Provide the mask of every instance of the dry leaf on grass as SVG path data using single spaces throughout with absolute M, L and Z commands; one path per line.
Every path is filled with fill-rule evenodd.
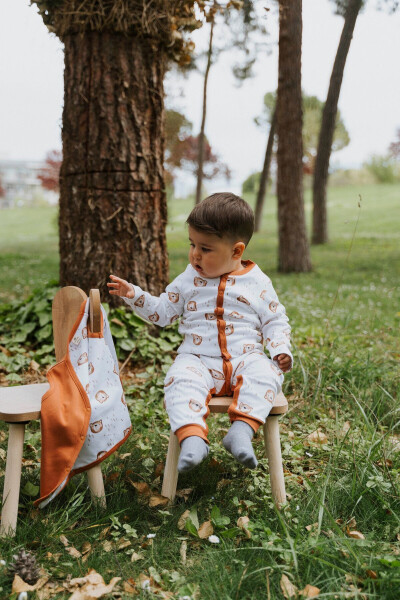
M 347 533 L 347 535 L 351 538 L 360 540 L 364 540 L 365 538 L 365 537 L 361 532 L 354 530 L 350 531 L 350 529 Z
M 373 579 L 377 579 L 378 577 L 377 573 L 375 571 L 368 569 L 367 571 L 366 569 L 366 574 L 369 578 Z
M 119 551 L 128 547 L 131 546 L 131 541 L 124 539 L 126 538 L 122 538 L 118 540 L 117 545 L 117 550 Z
M 314 598 L 318 596 L 320 592 L 320 589 L 314 586 L 307 584 L 303 590 L 299 591 L 299 595 L 300 595 L 306 598 Z
M 205 539 L 212 535 L 214 531 L 211 521 L 206 521 L 200 526 L 198 530 L 198 534 L 201 539 Z
M 81 558 L 82 556 L 81 552 L 74 547 L 72 546 L 68 546 L 70 547 L 66 547 L 66 551 L 73 557 L 76 558 Z
M 102 545 L 104 551 L 106 552 L 110 552 L 112 550 L 113 546 L 112 542 L 108 540 L 105 540 Z
M 250 520 L 248 516 L 243 516 L 238 518 L 237 522 L 237 526 L 243 531 L 248 539 L 252 538 L 251 537 L 251 533 L 248 529 L 248 524 Z
M 307 531 L 312 532 L 317 530 L 318 528 L 318 522 L 308 525 L 305 527 Z
M 286 599 L 289 599 L 296 596 L 297 594 L 297 588 L 290 580 L 285 574 L 283 574 L 280 581 L 280 586 L 283 594 Z
M 72 592 L 74 593 L 70 596 L 69 600 L 95 600 L 103 596 L 112 592 L 115 586 L 121 579 L 120 577 L 114 577 L 109 584 L 105 584 L 103 577 L 92 568 L 85 577 L 73 579 L 65 585 L 68 591 L 72 591 L 74 587 L 79 588 Z
M 314 443 L 325 444 L 329 441 L 326 435 L 321 429 L 322 428 L 318 428 L 317 430 L 308 435 L 307 439 L 311 442 Z
M 144 555 L 141 553 L 133 552 L 131 556 L 131 562 L 135 562 L 144 559 Z
M 128 593 L 135 593 L 137 592 L 136 588 L 136 584 L 134 579 L 133 578 L 129 578 L 126 582 L 123 583 L 123 590 Z
M 65 537 L 67 536 L 61 535 L 59 539 L 60 539 L 61 543 L 66 547 L 70 546 L 69 545 L 69 542 L 67 538 Z
M 150 507 L 163 506 L 167 505 L 169 502 L 169 498 L 166 497 L 159 494 L 154 494 L 150 497 L 149 501 L 149 505 Z
M 186 501 L 187 501 L 190 495 L 193 492 L 193 488 L 183 488 L 185 489 L 177 490 L 176 492 L 176 496 L 182 498 Z
M 37 588 L 37 582 L 35 585 L 31 585 L 25 582 L 22 578 L 15 574 L 14 579 L 12 585 L 12 593 L 20 593 L 25 591 L 27 592 L 31 591 L 35 591 Z
M 135 488 L 139 495 L 142 495 L 147 496 L 151 495 L 151 490 L 148 484 L 144 482 L 135 482 L 128 478 L 129 483 Z
M 178 521 L 178 523 L 177 525 L 179 530 L 183 530 L 185 527 L 186 520 L 187 520 L 190 514 L 190 510 L 189 509 L 185 511 L 184 511 Z

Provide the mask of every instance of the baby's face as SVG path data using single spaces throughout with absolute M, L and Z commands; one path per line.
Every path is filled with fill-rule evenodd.
M 212 278 L 217 278 L 224 274 L 229 273 L 235 270 L 240 270 L 242 267 L 240 259 L 244 246 L 242 242 L 233 243 L 225 238 L 220 238 L 213 234 L 209 234 L 196 230 L 189 226 L 189 238 L 190 244 L 189 257 L 189 261 L 191 265 L 201 277 Z M 237 248 L 239 245 L 242 251 L 238 255 Z

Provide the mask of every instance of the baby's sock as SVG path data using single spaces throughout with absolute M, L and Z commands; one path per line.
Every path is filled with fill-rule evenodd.
M 251 442 L 254 434 L 252 427 L 245 422 L 237 420 L 233 422 L 227 434 L 223 440 L 223 445 L 238 461 L 247 467 L 253 469 L 257 466 L 258 462 L 255 455 Z
M 180 454 L 178 464 L 178 473 L 186 472 L 191 470 L 203 461 L 207 457 L 209 450 L 208 445 L 200 436 L 189 436 L 182 441 Z

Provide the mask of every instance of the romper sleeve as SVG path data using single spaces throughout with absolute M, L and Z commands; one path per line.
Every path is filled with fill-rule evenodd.
M 290 335 L 291 331 L 288 318 L 286 314 L 285 307 L 281 304 L 270 280 L 266 279 L 265 288 L 261 294 L 261 298 L 260 311 L 259 315 L 261 320 L 262 332 L 265 343 L 272 359 L 281 354 L 286 354 L 291 357 L 291 369 L 293 364 L 293 357 L 291 351 Z
M 123 299 L 134 312 L 144 319 L 161 327 L 167 326 L 177 320 L 183 314 L 184 300 L 182 290 L 182 275 L 179 275 L 174 281 L 167 286 L 165 291 L 159 296 L 154 296 L 135 285 L 131 283 L 130 284 L 135 294 L 133 298 L 129 298 L 123 297 Z

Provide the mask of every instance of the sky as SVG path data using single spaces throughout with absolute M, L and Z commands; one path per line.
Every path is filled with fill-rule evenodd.
M 63 94 L 63 45 L 44 25 L 35 6 L 30 6 L 28 0 L 2 0 L 0 6 L 0 159 L 42 160 L 51 149 L 61 148 L 61 133 Z M 339 103 L 342 116 L 352 141 L 346 148 L 332 155 L 331 164 L 337 167 L 350 168 L 359 166 L 373 154 L 384 154 L 400 126 L 400 79 L 398 65 L 400 53 L 400 11 L 391 15 L 375 9 L 376 0 L 369 0 L 366 9 L 358 18 L 346 65 Z M 240 192 L 241 183 L 250 173 L 261 169 L 266 145 L 266 134 L 254 124 L 254 118 L 262 112 L 264 94 L 277 88 L 278 53 L 277 49 L 278 27 L 277 13 L 272 0 L 258 0 L 272 9 L 265 15 L 271 50 L 259 57 L 253 78 L 238 88 L 231 73 L 232 53 L 224 53 L 210 71 L 206 132 L 213 148 L 230 167 L 233 175 L 230 190 Z M 305 92 L 325 100 L 334 59 L 344 20 L 334 15 L 330 0 L 303 0 L 303 30 L 302 87 Z M 193 124 L 193 131 L 198 132 L 201 118 L 202 76 L 194 72 L 186 79 L 169 74 L 165 88 L 171 92 L 166 103 L 182 111 Z M 204 47 L 208 31 L 204 28 L 193 35 L 197 48 Z

